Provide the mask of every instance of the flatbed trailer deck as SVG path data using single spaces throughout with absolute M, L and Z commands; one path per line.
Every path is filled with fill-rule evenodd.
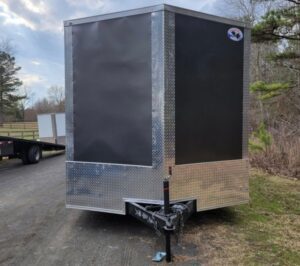
M 65 145 L 58 144 L 46 142 L 35 140 L 29 140 L 11 137 L 4 136 L 0 136 L 0 161 L 4 157 L 9 157 L 10 159 L 17 158 L 21 159 L 24 164 L 29 164 L 38 163 L 42 156 L 42 151 L 60 151 L 65 150 Z

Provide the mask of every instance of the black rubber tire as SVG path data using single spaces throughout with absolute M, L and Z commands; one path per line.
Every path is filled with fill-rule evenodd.
M 39 162 L 41 158 L 41 150 L 39 146 L 35 145 L 33 146 L 31 146 L 28 150 L 27 155 L 28 161 L 30 164 L 34 164 Z
M 21 159 L 24 165 L 30 164 L 29 163 L 28 157 L 27 154 L 28 156 L 28 151 L 26 150 L 24 150 L 21 155 Z

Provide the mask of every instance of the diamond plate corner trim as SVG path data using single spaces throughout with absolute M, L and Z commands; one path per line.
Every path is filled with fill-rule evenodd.
M 73 125 L 73 67 L 72 36 L 72 27 L 64 27 L 65 39 L 65 83 L 66 105 L 66 111 L 65 109 L 66 117 L 66 160 L 73 160 L 74 156 L 74 148 Z
M 249 109 L 250 99 L 249 94 L 250 72 L 250 64 L 251 42 L 251 30 L 246 28 L 244 30 L 244 64 L 243 69 L 244 67 L 243 80 L 243 149 L 242 154 L 243 152 L 243 158 L 248 158 L 248 149 L 249 127 Z
M 163 154 L 164 152 L 164 114 L 163 112 L 165 104 L 164 101 L 164 83 L 165 77 L 163 69 L 164 69 L 164 52 L 163 45 L 164 41 L 163 26 L 162 28 L 164 13 L 163 15 L 163 11 L 160 11 L 151 13 L 151 36 L 152 58 L 152 159 L 154 168 L 161 166 L 163 164 L 164 158 Z
M 169 168 L 170 167 L 174 168 L 175 164 L 175 13 L 167 11 L 165 11 L 164 22 L 164 34 L 165 38 L 164 45 L 164 49 L 165 51 L 164 56 L 165 68 L 164 66 L 165 80 L 165 95 L 164 122 L 165 126 L 164 131 L 165 137 L 164 148 L 165 150 L 164 155 L 165 159 L 164 174 L 165 177 L 168 176 Z M 172 182 L 172 180 L 169 181 Z

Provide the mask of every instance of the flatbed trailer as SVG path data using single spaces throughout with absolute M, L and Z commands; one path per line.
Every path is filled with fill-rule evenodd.
M 11 137 L 4 136 L 0 136 L 0 161 L 3 157 L 14 158 L 18 158 L 22 160 L 23 164 L 31 164 L 38 163 L 42 156 L 42 151 L 60 151 L 65 150 L 65 145 L 58 144 L 46 142 L 35 140 L 29 140 Z

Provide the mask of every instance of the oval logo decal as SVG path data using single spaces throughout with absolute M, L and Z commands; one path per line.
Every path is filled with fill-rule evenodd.
M 230 28 L 227 33 L 229 39 L 233 40 L 231 41 L 235 41 L 237 42 L 242 40 L 243 38 L 243 32 L 238 28 Z

